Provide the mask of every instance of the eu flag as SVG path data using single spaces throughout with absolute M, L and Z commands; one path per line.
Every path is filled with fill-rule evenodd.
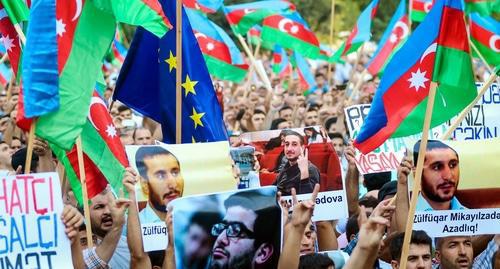
M 175 143 L 176 80 L 175 79 L 177 62 L 176 45 L 176 31 L 172 30 L 160 39 L 138 26 L 132 43 L 120 73 L 113 98 L 120 101 L 144 115 L 149 117 L 161 123 L 164 143 Z M 223 121 L 221 108 L 217 100 L 215 91 L 200 49 L 186 15 L 183 9 L 182 17 L 182 143 L 222 141 L 227 139 L 227 133 Z M 161 0 L 164 11 L 168 18 L 175 28 L 175 1 L 169 0 Z

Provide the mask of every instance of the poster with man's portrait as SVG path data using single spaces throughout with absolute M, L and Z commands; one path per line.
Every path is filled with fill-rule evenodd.
M 167 236 L 164 222 L 168 204 L 172 201 L 181 197 L 212 192 L 232 190 L 236 189 L 237 183 L 233 176 L 228 143 L 224 142 L 184 144 L 169 145 L 167 144 L 140 146 L 126 146 L 126 152 L 131 165 L 137 171 L 140 178 L 136 186 L 136 193 L 139 210 L 139 216 L 145 251 L 164 250 L 167 244 Z
M 258 189 L 251 189 L 179 198 L 172 202 L 173 208 L 173 228 L 175 235 L 174 248 L 175 246 L 176 268 L 181 269 L 228 268 L 276 268 L 280 252 L 281 222 L 282 212 L 276 201 L 276 187 L 267 187 Z
M 427 147 L 423 168 L 421 184 L 421 192 L 417 200 L 416 209 L 416 214 L 414 218 L 414 230 L 424 230 L 433 237 L 491 234 L 500 233 L 500 186 L 498 182 L 498 173 L 500 166 L 498 159 L 500 155 L 500 138 L 484 140 L 450 141 L 429 140 Z M 414 148 L 414 165 L 418 157 L 418 141 Z
M 340 160 L 325 130 L 319 126 L 245 133 L 239 137 L 243 145 L 249 145 L 255 148 L 256 161 L 259 168 L 259 180 L 261 186 L 275 185 L 283 198 L 291 203 L 291 189 L 295 189 L 299 200 L 309 199 L 315 184 L 320 184 L 320 192 L 317 198 L 313 221 L 330 220 L 347 217 L 347 207 L 340 166 Z

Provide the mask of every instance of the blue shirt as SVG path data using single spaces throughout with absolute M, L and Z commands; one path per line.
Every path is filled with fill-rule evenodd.
M 422 193 L 420 193 L 417 199 L 416 211 L 432 211 L 434 210 L 421 194 Z M 451 199 L 450 210 L 459 210 L 468 209 L 462 205 L 455 196 Z
M 145 208 L 139 212 L 139 219 L 141 224 L 150 223 L 163 222 L 157 215 L 154 210 L 150 207 L 149 202 L 148 202 Z

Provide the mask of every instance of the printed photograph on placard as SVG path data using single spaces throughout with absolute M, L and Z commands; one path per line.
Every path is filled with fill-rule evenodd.
M 259 173 L 258 175 L 259 165 L 255 153 L 255 148 L 251 146 L 243 146 L 239 147 L 233 147 L 230 149 L 231 157 L 233 161 L 233 172 L 235 176 L 239 181 L 238 185 L 238 189 L 255 188 L 260 186 Z
M 414 230 L 425 230 L 429 235 L 434 237 L 491 234 L 500 233 L 500 188 L 497 175 L 500 168 L 498 160 L 500 153 L 500 138 L 472 141 L 448 141 L 432 140 L 428 141 L 424 162 L 421 183 L 421 192 L 417 200 L 416 209 L 416 214 L 414 218 Z M 414 144 L 413 160 L 416 164 L 420 142 Z
M 173 227 L 175 235 L 174 248 L 175 246 L 176 268 L 181 269 L 216 268 L 276 268 L 280 252 L 281 222 L 281 210 L 276 201 L 276 187 L 263 187 L 265 188 L 234 191 L 180 198 L 172 202 L 173 210 Z
M 319 126 L 312 126 L 300 128 L 243 133 L 240 137 L 241 143 L 255 148 L 256 163 L 258 162 L 260 186 L 274 185 L 282 195 L 284 199 L 291 202 L 291 189 L 295 188 L 299 199 L 307 199 L 313 191 L 315 184 L 320 184 L 320 193 L 317 200 L 317 204 L 313 218 L 314 221 L 338 219 L 347 216 L 347 209 L 340 165 L 340 161 L 330 139 L 323 128 Z
M 215 142 L 213 143 L 204 143 L 169 145 L 165 144 L 141 146 L 126 146 L 126 152 L 132 167 L 137 170 L 140 177 L 136 186 L 136 193 L 139 211 L 139 217 L 142 229 L 161 232 L 155 233 L 143 233 L 144 249 L 148 251 L 165 249 L 167 242 L 167 236 L 164 221 L 168 204 L 178 198 L 193 195 L 221 191 L 234 190 L 237 186 L 237 182 L 233 176 L 228 142 Z M 159 236 L 163 240 L 158 240 Z

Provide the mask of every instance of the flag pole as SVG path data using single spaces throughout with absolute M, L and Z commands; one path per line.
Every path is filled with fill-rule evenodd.
M 89 206 L 88 196 L 87 192 L 86 177 L 84 165 L 83 154 L 82 148 L 81 135 L 79 135 L 76 141 L 77 153 L 80 179 L 81 183 L 83 200 L 84 214 L 86 226 L 86 232 L 88 245 L 91 249 L 93 247 L 92 232 L 90 215 Z
M 25 45 L 26 41 L 26 38 L 19 24 L 14 24 L 14 27 L 19 36 L 20 39 L 23 45 Z
M 479 57 L 482 62 L 483 62 L 490 73 L 490 74 L 494 74 L 494 71 L 486 61 L 484 57 L 477 48 L 474 43 L 475 42 L 471 42 L 470 38 L 469 41 L 469 42 L 472 48 L 476 53 Z
M 248 77 L 244 85 L 245 85 L 244 88 L 245 89 L 244 96 L 245 98 L 248 97 L 248 96 L 250 92 L 251 91 L 247 90 L 250 85 L 253 74 L 255 70 L 254 66 L 252 65 L 250 65 L 250 69 L 248 73 Z M 261 41 L 260 40 L 256 46 L 254 53 L 254 58 L 257 58 L 261 45 Z
M 349 80 L 349 82 L 350 84 L 353 78 L 354 78 L 354 74 L 356 70 L 356 68 L 359 63 L 362 56 L 363 50 L 364 50 L 364 46 L 365 44 L 363 43 L 357 52 L 357 57 L 354 65 L 352 68 Z M 349 97 L 349 100 L 351 100 L 354 93 L 354 86 L 353 89 Z M 359 78 L 362 79 L 362 77 Z
M 335 0 L 332 0 L 331 3 L 330 25 L 329 40 L 329 48 L 332 49 L 333 47 L 333 41 L 334 25 L 335 5 Z M 332 64 L 329 62 L 328 61 L 327 79 L 327 83 L 330 89 L 332 82 L 331 84 L 332 75 L 331 68 Z
M 421 188 L 421 178 L 422 176 L 425 153 L 427 146 L 428 138 L 430 127 L 434 103 L 437 87 L 437 82 L 431 82 L 429 92 L 428 101 L 426 109 L 423 127 L 421 143 L 420 144 L 415 176 L 413 184 L 411 199 L 409 207 L 408 219 L 407 219 L 405 232 L 400 263 L 400 268 L 406 268 L 408 254 L 411 236 L 413 228 L 413 219 L 415 214 L 416 208 L 417 199 L 419 195 Z
M 8 57 L 8 55 L 9 54 L 5 53 L 0 60 L 0 63 L 6 62 L 5 61 Z
M 176 144 L 182 143 L 182 86 L 181 88 L 182 82 L 182 0 L 176 0 L 176 58 L 177 62 L 176 71 Z
M 491 86 L 498 76 L 496 73 L 492 73 L 494 74 L 491 74 L 487 81 L 481 88 L 478 93 L 478 94 L 474 100 L 460 113 L 458 117 L 446 132 L 446 133 L 442 135 L 441 140 L 446 140 L 450 138 L 454 130 L 458 127 L 465 117 L 475 105 L 483 96 L 488 88 Z
M 254 67 L 261 80 L 264 82 L 266 88 L 271 92 L 272 92 L 272 88 L 270 84 L 269 79 L 266 73 L 261 70 L 257 67 L 255 58 L 254 57 L 244 39 L 241 34 L 236 35 L 238 39 L 249 58 L 251 63 Z
M 409 29 L 409 33 L 411 33 L 412 21 L 411 17 L 412 13 L 412 9 L 413 3 L 414 0 L 409 0 L 408 13 L 408 19 L 409 17 L 408 23 Z
M 363 78 L 368 74 L 368 71 L 366 67 L 361 74 L 360 77 L 356 83 L 356 84 L 353 89 L 353 90 L 349 96 L 348 100 L 348 104 L 350 104 L 350 103 L 354 97 L 358 92 L 363 82 Z
M 6 96 L 7 94 L 7 100 L 10 100 L 12 93 L 12 85 L 14 84 L 15 80 L 15 75 L 13 71 L 9 82 L 9 84 L 7 90 Z M 7 55 L 6 53 L 5 55 Z
M 27 153 L 24 170 L 24 174 L 29 174 L 31 170 L 31 165 L 33 150 L 34 140 L 35 136 L 36 124 L 36 118 L 34 118 L 32 123 L 30 127 L 28 138 Z

